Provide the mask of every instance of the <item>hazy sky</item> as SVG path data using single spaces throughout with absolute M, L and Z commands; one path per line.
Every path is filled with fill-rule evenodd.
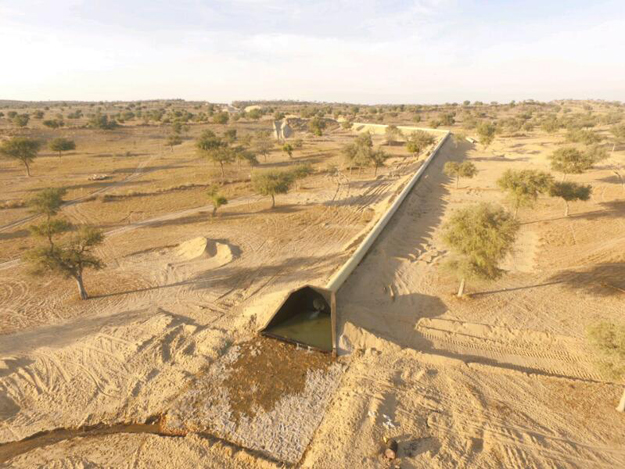
M 238 99 L 293 99 L 371 103 L 423 103 L 483 100 L 590 98 L 625 100 L 625 0 L 200 0 L 0 0 L 0 99 L 128 100 L 158 98 L 180 98 L 227 102 Z

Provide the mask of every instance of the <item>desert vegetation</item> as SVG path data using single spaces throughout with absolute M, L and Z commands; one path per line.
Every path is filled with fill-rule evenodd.
M 448 223 L 444 228 L 443 238 L 445 242 L 457 256 L 447 264 L 448 268 L 456 272 L 461 279 L 457 297 L 463 297 L 466 279 L 475 278 L 487 280 L 493 280 L 501 276 L 503 272 L 498 266 L 499 262 L 511 251 L 519 228 L 518 222 L 508 213 L 504 209 L 482 204 L 476 206 L 463 209 L 453 214 Z
M 0 102 L 0 165 L 4 189 L 0 203 L 0 313 L 4 350 L 0 363 L 2 442 L 40 441 L 41 432 L 94 425 L 109 429 L 121 424 L 122 433 L 60 441 L 16 455 L 32 467 L 70 455 L 88 466 L 104 450 L 143 459 L 142 446 L 169 461 L 197 446 L 196 433 L 220 438 L 202 458 L 232 468 L 230 456 L 246 467 L 301 458 L 302 467 L 373 467 L 390 463 L 386 450 L 408 467 L 429 467 L 465 458 L 468 467 L 515 466 L 619 467 L 623 405 L 621 314 L 625 292 L 622 231 L 625 106 L 607 101 L 535 101 L 373 105 L 287 101 L 234 102 L 228 105 L 199 101 L 159 100 L 123 102 Z M 258 332 L 287 293 L 304 285 L 323 286 L 356 249 L 426 160 L 448 130 L 452 132 L 368 253 L 337 294 L 340 359 L 258 337 Z M 186 436 L 180 438 L 126 433 L 128 421 L 146 422 L 151 430 Z M 274 121 L 285 122 L 293 133 L 279 140 L 273 133 Z

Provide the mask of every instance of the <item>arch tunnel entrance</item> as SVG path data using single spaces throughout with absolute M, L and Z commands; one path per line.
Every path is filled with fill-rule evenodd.
M 336 295 L 342 285 L 362 260 L 377 238 L 418 181 L 451 133 L 447 130 L 441 131 L 437 130 L 413 128 L 417 130 L 428 130 L 435 132 L 443 133 L 442 137 L 422 164 L 396 197 L 388 209 L 376 223 L 342 267 L 334 273 L 324 288 L 315 287 L 306 285 L 291 292 L 265 327 L 260 333 L 267 336 L 286 341 L 311 347 L 320 351 L 338 353 L 338 343 Z
M 334 305 L 335 301 L 333 291 L 311 286 L 305 286 L 296 290 L 292 291 L 266 326 L 261 332 L 263 335 L 312 348 L 324 352 L 332 352 L 334 341 Z

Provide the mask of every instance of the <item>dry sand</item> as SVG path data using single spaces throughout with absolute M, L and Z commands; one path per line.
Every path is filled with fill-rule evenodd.
M 394 158 L 385 176 L 372 180 L 366 173 L 346 186 L 329 184 L 323 175 L 310 183 L 314 189 L 301 190 L 279 198 L 279 206 L 271 212 L 262 211 L 267 201 L 249 196 L 233 202 L 214 220 L 208 208 L 188 209 L 137 221 L 109 231 L 106 243 L 100 252 L 107 262 L 106 270 L 91 275 L 87 283 L 102 286 L 87 303 L 73 300 L 73 291 L 62 289 L 63 281 L 52 280 L 60 286 L 50 295 L 50 281 L 32 282 L 18 262 L 5 265 L 3 310 L 7 328 L 0 348 L 1 442 L 14 442 L 51 430 L 148 421 L 170 412 L 172 399 L 183 404 L 186 389 L 221 356 L 226 360 L 238 350 L 229 346 L 246 341 L 270 316 L 278 301 L 292 288 L 303 283 L 323 283 L 356 245 L 355 241 L 370 228 L 393 196 L 422 163 L 413 159 Z M 230 433 L 219 426 L 220 419 L 207 420 L 202 427 L 271 458 L 293 462 L 301 458 L 322 416 L 327 401 L 321 397 L 332 394 L 339 382 L 342 366 L 330 366 L 327 372 L 312 373 L 302 395 L 294 395 L 289 402 L 278 402 L 273 412 L 250 421 L 249 428 Z M 278 414 L 287 419 L 284 432 L 265 436 L 265 429 Z M 70 207 L 68 213 L 78 220 L 91 218 L 81 203 Z M 304 414 L 289 412 L 303 402 L 311 403 Z M 293 447 L 283 440 L 285 435 L 300 444 Z M 297 419 L 309 422 L 309 427 L 297 426 Z M 41 303 L 42 291 L 49 291 Z
M 76 434 L 74 438 L 32 447 L 22 455 L 5 446 L 12 467 L 277 467 L 294 462 L 313 468 L 390 467 L 379 455 L 384 435 L 398 439 L 401 468 L 511 467 L 606 468 L 625 466 L 625 419 L 613 409 L 623 388 L 598 374 L 583 340 L 585 325 L 621 316 L 624 308 L 625 251 L 623 191 L 611 181 L 610 162 L 576 179 L 595 185 L 592 201 L 572 204 L 572 216 L 564 219 L 560 202 L 542 198 L 534 210 L 521 210 L 522 230 L 514 253 L 504 262 L 509 274 L 491 285 L 469 284 L 470 299 L 455 299 L 456 279 L 439 268 L 448 253 L 440 239 L 440 228 L 455 208 L 478 201 L 506 204 L 494 183 L 505 168 L 547 168 L 546 156 L 556 145 L 557 137 L 498 138 L 492 149 L 448 142 L 370 252 L 338 294 L 342 355 L 335 364 L 297 358 L 305 350 L 266 350 L 252 339 L 287 291 L 304 283 L 323 284 L 376 220 L 419 163 L 396 157 L 377 180 L 366 174 L 345 186 L 332 186 L 321 175 L 280 200 L 276 211 L 264 211 L 268 201 L 243 193 L 213 221 L 209 206 L 174 197 L 155 210 L 135 197 L 107 205 L 91 201 L 70 207 L 73 219 L 109 224 L 111 233 L 100 254 L 108 261 L 105 271 L 90 276 L 94 299 L 80 303 L 62 280 L 31 281 L 16 262 L 5 266 L 0 283 L 3 335 L 0 342 L 0 441 L 7 443 L 57 428 L 150 421 L 165 414 L 159 434 Z M 297 377 L 283 381 L 289 370 L 276 369 L 283 395 L 273 395 L 259 378 L 259 357 L 271 358 L 261 363 L 298 363 Z M 480 172 L 474 180 L 461 180 L 459 189 L 440 171 L 445 161 L 473 160 Z M 113 223 L 115 211 L 148 210 L 137 218 Z M 228 378 L 244 374 L 241 387 L 227 387 Z M 340 132 L 323 144 L 330 146 L 349 138 Z M 616 151 L 612 159 L 625 164 L 623 151 Z M 134 181 L 160 174 L 157 168 Z M 165 166 L 159 157 L 145 164 Z M 192 431 L 184 437 L 164 435 Z

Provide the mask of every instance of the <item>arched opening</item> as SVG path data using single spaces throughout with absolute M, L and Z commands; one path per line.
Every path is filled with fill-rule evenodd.
M 277 311 L 267 325 L 261 332 L 264 335 L 278 339 L 310 347 L 325 352 L 333 351 L 332 302 L 331 292 L 316 287 L 306 286 L 292 292 Z

